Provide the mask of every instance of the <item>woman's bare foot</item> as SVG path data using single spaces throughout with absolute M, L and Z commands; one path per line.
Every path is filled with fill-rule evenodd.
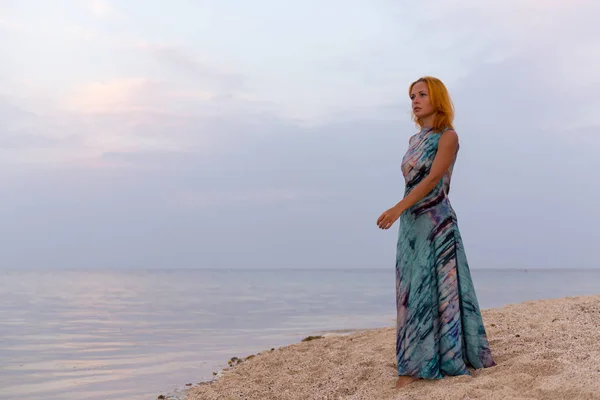
M 411 383 L 416 380 L 418 380 L 416 378 L 409 376 L 399 376 L 397 381 L 396 384 L 396 389 L 403 387 Z

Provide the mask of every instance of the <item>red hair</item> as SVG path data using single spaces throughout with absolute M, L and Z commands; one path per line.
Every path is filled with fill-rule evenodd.
M 453 125 L 454 115 L 454 107 L 447 89 L 443 82 L 437 78 L 429 76 L 420 78 L 411 84 L 408 91 L 410 97 L 414 85 L 420 82 L 424 82 L 427 84 L 431 105 L 435 111 L 435 115 L 433 125 L 433 129 L 440 132 L 447 127 L 454 129 Z M 423 121 L 416 117 L 413 111 L 412 116 L 413 121 L 421 128 L 423 128 Z

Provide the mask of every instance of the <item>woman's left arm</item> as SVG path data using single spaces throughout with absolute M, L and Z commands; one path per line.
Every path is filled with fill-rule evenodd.
M 377 225 L 382 229 L 389 229 L 402 213 L 422 199 L 434 189 L 450 166 L 455 156 L 458 145 L 458 134 L 453 130 L 448 130 L 441 135 L 438 144 L 438 149 L 430 170 L 429 174 L 418 184 L 414 188 L 409 194 L 393 207 L 383 213 L 377 220 Z

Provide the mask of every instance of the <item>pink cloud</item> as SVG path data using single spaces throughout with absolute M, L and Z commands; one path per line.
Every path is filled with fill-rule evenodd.
M 216 92 L 203 89 L 201 84 L 191 86 L 168 81 L 162 81 L 139 77 L 90 82 L 74 87 L 60 102 L 61 107 L 71 113 L 84 114 L 108 114 L 139 113 L 169 114 L 187 117 L 212 116 L 239 112 L 246 109 L 264 110 L 268 105 L 243 92 L 229 93 Z
M 28 31 L 28 27 L 25 25 L 21 23 L 3 18 L 0 18 L 0 30 L 6 30 L 11 32 L 15 32 L 22 33 Z
M 121 16 L 116 9 L 112 4 L 105 0 L 87 0 L 87 5 L 90 11 L 96 16 L 100 18 L 120 18 Z
M 163 84 L 143 78 L 131 78 L 102 82 L 90 82 L 76 87 L 67 97 L 64 102 L 65 107 L 69 110 L 81 113 L 98 113 L 125 112 L 158 109 L 161 102 L 163 93 L 165 89 Z

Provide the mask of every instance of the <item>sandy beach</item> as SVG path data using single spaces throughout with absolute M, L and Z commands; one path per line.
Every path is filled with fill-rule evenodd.
M 483 311 L 483 318 L 497 366 L 472 372 L 472 376 L 448 377 L 438 381 L 418 381 L 400 390 L 393 389 L 396 378 L 394 351 L 394 327 L 363 331 L 344 336 L 333 335 L 266 351 L 246 359 L 247 355 L 238 355 L 243 361 L 221 372 L 220 377 L 212 382 L 201 384 L 189 390 L 186 400 L 275 399 L 316 399 L 441 399 L 488 399 L 509 400 L 540 399 L 565 400 L 600 399 L 600 295 L 527 302 Z

